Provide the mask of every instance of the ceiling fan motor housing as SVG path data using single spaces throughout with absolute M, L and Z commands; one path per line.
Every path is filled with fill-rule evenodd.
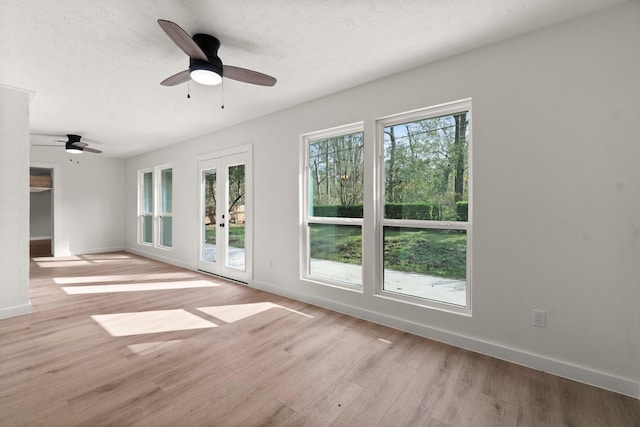
M 220 43 L 218 39 L 208 34 L 197 34 L 193 36 L 194 42 L 199 46 L 208 58 L 208 62 L 194 58 L 190 58 L 190 65 L 189 69 L 193 71 L 195 69 L 202 69 L 212 71 L 221 76 L 223 76 L 223 65 L 221 59 L 218 57 L 217 52 L 220 46 Z

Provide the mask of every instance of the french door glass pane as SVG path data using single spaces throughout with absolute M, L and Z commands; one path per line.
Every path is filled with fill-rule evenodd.
M 203 198 L 203 202 L 204 209 L 202 213 L 204 228 L 201 260 L 209 262 L 216 262 L 216 193 L 217 177 L 215 168 L 203 171 L 204 190 Z
M 362 230 L 360 225 L 339 225 L 310 223 L 309 252 L 310 256 L 309 263 L 309 276 L 357 285 L 362 285 Z
M 229 196 L 227 214 L 228 221 L 227 236 L 227 266 L 241 270 L 245 270 L 245 217 L 246 213 L 245 208 L 245 164 L 240 164 L 228 167 L 228 192 Z
M 385 291 L 462 306 L 466 306 L 466 257 L 467 241 L 466 230 L 450 230 L 419 228 L 394 227 L 386 226 L 384 230 L 384 280 L 383 287 Z

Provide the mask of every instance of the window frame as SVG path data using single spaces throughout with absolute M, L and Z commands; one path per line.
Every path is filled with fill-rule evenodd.
M 375 236 L 376 250 L 375 288 L 373 293 L 376 297 L 419 306 L 471 316 L 472 310 L 472 229 L 473 207 L 472 134 L 472 101 L 470 97 L 461 100 L 419 109 L 380 118 L 375 121 L 375 152 L 374 171 L 375 177 L 374 194 L 377 200 L 374 207 L 375 213 L 376 231 Z M 384 129 L 389 126 L 454 114 L 463 111 L 468 112 L 468 181 L 468 216 L 467 221 L 447 221 L 404 219 L 385 219 L 385 164 Z M 462 306 L 441 301 L 392 292 L 384 289 L 384 227 L 462 230 L 466 231 L 466 305 Z
M 154 177 L 153 168 L 146 168 L 138 171 L 138 244 L 151 247 L 154 244 L 155 238 L 153 231 L 153 226 L 152 224 L 151 242 L 144 241 L 144 225 L 145 217 L 151 217 L 153 225 L 154 211 L 154 204 L 155 200 L 154 193 L 154 184 L 153 186 Z M 144 177 L 147 173 L 151 173 L 151 195 L 152 199 L 151 206 L 151 211 L 147 211 L 145 208 L 146 203 L 145 202 L 145 184 Z
M 138 228 L 137 232 L 138 238 L 138 244 L 148 247 L 152 247 L 171 251 L 173 246 L 166 246 L 162 244 L 162 217 L 172 217 L 172 236 L 171 241 L 173 244 L 173 168 L 171 164 L 166 164 L 160 166 L 152 167 L 138 170 Z M 171 192 L 172 202 L 172 207 L 171 212 L 163 212 L 162 205 L 163 201 L 162 190 L 162 171 L 172 169 L 172 188 Z M 146 204 L 145 182 L 144 178 L 146 174 L 151 174 L 151 211 L 145 210 Z M 144 223 L 146 217 L 150 217 L 152 225 L 151 234 L 151 242 L 144 241 L 145 234 Z
M 155 202 L 154 229 L 154 247 L 166 250 L 172 250 L 173 244 L 173 168 L 171 164 L 154 167 L 154 174 Z M 162 205 L 164 200 L 163 195 L 163 185 L 162 172 L 166 170 L 171 170 L 172 174 L 171 189 L 171 212 L 164 212 Z M 172 225 L 171 230 L 172 234 L 171 239 L 171 246 L 167 246 L 163 245 L 162 232 L 162 219 L 169 216 L 172 220 Z
M 364 133 L 364 122 L 357 122 L 328 129 L 308 133 L 301 135 L 301 154 L 300 159 L 301 183 L 300 195 L 302 202 L 300 216 L 300 278 L 305 281 L 327 286 L 334 287 L 356 292 L 362 293 L 364 288 L 363 284 L 364 278 L 364 242 L 361 245 L 362 271 L 360 284 L 337 280 L 316 276 L 310 274 L 310 234 L 311 224 L 346 225 L 356 225 L 360 227 L 362 240 L 364 240 L 364 218 L 328 217 L 316 217 L 310 215 L 310 202 L 312 195 L 310 191 L 310 164 L 309 160 L 310 152 L 310 144 L 326 139 L 356 133 Z M 363 146 L 363 169 L 367 168 Z M 365 174 L 362 179 L 367 179 Z M 366 142 L 363 137 L 363 144 Z

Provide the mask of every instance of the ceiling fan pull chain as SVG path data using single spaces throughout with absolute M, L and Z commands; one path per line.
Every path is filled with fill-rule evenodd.
M 224 78 L 221 83 L 221 109 L 224 109 Z
M 187 98 L 190 99 L 190 81 L 187 81 L 188 85 Z

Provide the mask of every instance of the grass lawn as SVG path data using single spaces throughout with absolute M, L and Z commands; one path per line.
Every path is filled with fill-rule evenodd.
M 245 225 L 232 225 L 230 224 L 228 229 L 229 233 L 229 246 L 237 248 L 244 248 L 245 244 Z M 216 224 L 212 224 L 205 227 L 205 242 L 211 244 L 216 244 Z
M 458 231 L 427 229 L 417 229 L 394 227 L 387 227 L 385 231 L 384 246 L 385 268 L 400 271 L 433 275 L 441 277 L 464 279 L 466 275 L 466 233 Z M 320 224 L 311 224 L 311 257 L 315 258 L 355 264 L 361 264 L 361 230 L 359 226 L 340 226 Z
M 466 233 L 458 231 L 427 229 L 416 229 L 396 227 L 385 227 L 384 248 L 385 268 L 394 270 L 459 279 L 466 279 Z M 312 258 L 362 265 L 362 243 L 361 228 L 357 226 L 318 224 L 312 224 L 310 254 Z M 244 225 L 230 225 L 228 229 L 229 233 L 229 246 L 237 248 L 244 248 Z M 215 223 L 206 227 L 206 243 L 215 244 Z

